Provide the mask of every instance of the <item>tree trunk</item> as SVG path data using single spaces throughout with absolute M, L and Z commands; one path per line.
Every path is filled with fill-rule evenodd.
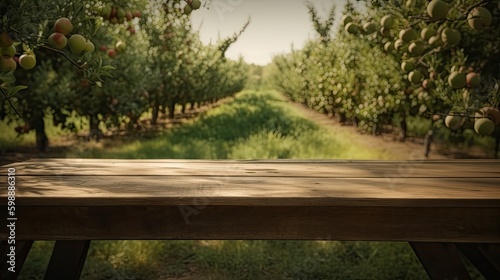
M 339 120 L 342 125 L 345 125 L 346 121 L 347 121 L 346 114 L 342 112 L 339 114 Z
M 429 156 L 431 148 L 431 146 L 433 138 L 432 139 L 433 131 L 431 130 L 430 129 L 426 135 L 425 134 L 424 143 L 424 154 L 426 158 Z
M 172 119 L 174 118 L 175 114 L 175 107 L 176 103 L 175 101 L 171 101 L 169 104 L 169 118 Z
M 159 109 L 160 105 L 159 104 L 155 102 L 155 104 L 153 106 L 152 116 L 151 123 L 152 125 L 156 125 L 157 123 L 158 118 L 159 114 Z
M 127 130 L 129 131 L 133 131 L 135 129 L 139 130 L 141 128 L 139 124 L 139 118 L 135 116 L 131 117 L 130 118 L 130 122 L 128 122 L 127 126 Z
M 89 125 L 90 129 L 88 139 L 89 141 L 93 139 L 94 140 L 98 142 L 103 138 L 103 134 L 99 127 L 100 120 L 99 119 L 97 115 L 90 115 L 89 118 Z
M 181 110 L 182 115 L 183 114 L 185 114 L 186 108 L 187 107 L 185 102 L 184 104 L 183 102 Z
M 355 127 L 359 127 L 359 119 L 356 117 L 355 117 L 351 120 L 353 120 L 353 124 Z
M 400 140 L 401 142 L 405 142 L 407 137 L 407 126 L 406 117 L 404 116 L 401 121 L 400 124 L 401 132 L 399 141 Z
M 35 129 L 36 137 L 36 142 L 37 148 L 39 152 L 45 152 L 48 146 L 48 138 L 45 131 L 44 114 L 43 112 L 35 112 L 34 117 L 32 120 L 31 124 L 34 129 Z
M 162 115 L 163 120 L 166 116 L 167 114 L 167 108 L 166 104 L 162 104 L 164 105 L 161 105 L 161 107 L 160 111 Z

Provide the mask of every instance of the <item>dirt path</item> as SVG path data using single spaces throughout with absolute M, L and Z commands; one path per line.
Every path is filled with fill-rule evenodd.
M 370 148 L 378 151 L 382 154 L 387 155 L 386 159 L 405 160 L 425 159 L 424 154 L 424 148 L 423 144 L 410 141 L 403 142 L 395 141 L 393 134 L 384 134 L 380 136 L 366 135 L 358 133 L 354 126 L 342 125 L 335 119 L 310 109 L 304 105 L 288 101 L 288 103 L 302 113 L 306 117 L 321 125 L 330 129 L 340 135 L 347 135 L 352 142 L 358 145 Z M 432 152 L 427 159 L 433 160 L 454 158 L 450 155 L 444 155 L 436 152 Z

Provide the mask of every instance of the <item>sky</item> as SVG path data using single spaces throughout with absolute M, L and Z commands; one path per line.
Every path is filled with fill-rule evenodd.
M 265 65 L 271 62 L 272 56 L 276 54 L 290 51 L 292 45 L 297 49 L 302 47 L 308 38 L 315 38 L 316 32 L 313 28 L 304 0 L 212 0 L 208 7 L 204 7 L 192 13 L 192 24 L 195 29 L 200 30 L 201 40 L 207 44 L 211 41 L 215 43 L 219 37 L 225 38 L 240 30 L 250 16 L 251 22 L 248 28 L 228 50 L 225 56 L 235 59 L 242 55 L 247 63 L 252 63 L 260 65 Z M 340 19 L 342 11 L 346 0 L 310 0 L 316 7 L 323 19 L 326 19 L 327 14 L 333 4 L 337 6 L 337 23 Z

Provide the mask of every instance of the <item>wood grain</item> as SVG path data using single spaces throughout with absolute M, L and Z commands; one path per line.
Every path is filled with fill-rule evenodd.
M 478 178 L 500 178 L 500 161 L 494 160 L 428 161 L 415 160 L 401 161 L 314 161 L 296 160 L 234 161 L 230 160 L 218 161 L 184 160 L 134 160 L 90 159 L 40 159 L 6 165 L 0 171 L 0 175 L 4 175 L 9 167 L 15 167 L 17 176 L 32 175 L 40 176 L 45 175 L 55 176 L 80 175 L 100 176 L 105 175 L 167 176 L 185 176 L 198 177 L 215 176 L 238 177 L 295 177 L 316 178 L 320 177 L 331 178 L 425 178 L 433 177 Z
M 157 176 L 134 176 L 123 175 L 119 176 L 17 176 L 17 201 L 23 205 L 78 205 L 82 206 L 99 205 L 176 205 L 190 203 L 195 200 L 208 200 L 211 205 L 280 205 L 299 206 L 303 205 L 340 206 L 390 206 L 423 207 L 439 206 L 500 207 L 500 178 L 470 178 L 466 180 L 462 178 L 429 178 L 389 180 L 385 178 L 298 178 L 276 177 L 223 177 Z M 6 199 L 0 196 L 0 205 L 6 203 Z
M 107 160 L 43 159 L 2 166 L 1 170 L 4 175 L 9 167 L 16 168 L 16 203 L 18 220 L 16 235 L 27 240 L 163 239 L 297 239 L 368 240 L 444 242 L 500 242 L 500 161 L 492 160 L 470 161 L 415 161 L 409 162 L 365 161 L 205 161 L 177 160 Z M 0 207 L 5 207 L 7 202 L 5 188 L 0 193 Z M 5 210 L 0 217 L 5 220 Z M 2 231 L 0 238 L 7 238 Z
M 455 242 L 493 242 L 500 243 L 500 210 L 493 208 L 422 208 L 418 209 L 402 207 L 322 207 L 314 206 L 304 207 L 282 206 L 219 206 L 185 205 L 180 207 L 170 206 L 121 206 L 65 207 L 47 206 L 41 207 L 31 206 L 23 207 L 18 214 L 17 239 L 34 240 L 151 240 L 176 239 L 184 240 L 197 239 L 205 240 L 218 239 L 271 239 L 294 240 L 339 240 Z M 5 232 L 0 232 L 0 238 L 6 238 Z

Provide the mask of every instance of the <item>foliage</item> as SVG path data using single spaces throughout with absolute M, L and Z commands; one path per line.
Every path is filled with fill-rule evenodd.
M 4 42 L 2 33 L 14 40 L 18 51 L 22 48 L 25 53 L 36 55 L 36 68 L 28 70 L 19 68 L 15 71 L 0 71 L 0 77 L 4 82 L 1 87 L 4 96 L 0 100 L 0 120 L 17 123 L 17 133 L 23 134 L 35 129 L 38 149 L 43 152 L 48 145 L 44 119 L 49 111 L 55 125 L 75 132 L 78 126 L 69 116 L 75 114 L 89 119 L 89 137 L 102 138 L 101 124 L 110 129 L 118 129 L 124 125 L 129 129 L 140 129 L 138 119 L 152 108 L 153 112 L 152 123 L 156 123 L 160 111 L 173 119 L 176 104 L 181 104 L 184 110 L 186 106 L 216 101 L 240 91 L 245 84 L 248 68 L 242 59 L 235 61 L 224 58 L 224 53 L 244 31 L 249 22 L 238 32 L 216 45 L 203 45 L 197 32 L 192 30 L 190 22 L 191 10 L 196 10 L 202 3 L 198 1 L 163 0 L 103 1 L 89 0 L 77 2 L 46 1 L 42 3 L 19 0 L 8 0 L 0 5 L 4 21 L 0 27 L 0 43 Z M 54 21 L 66 16 L 75 28 L 62 38 L 80 34 L 93 46 L 90 51 L 75 54 L 75 44 L 60 48 L 49 35 L 56 30 Z
M 408 127 L 407 120 L 411 116 L 434 117 L 436 127 L 444 123 L 445 116 L 458 115 L 461 126 L 454 128 L 459 133 L 471 128 L 481 135 L 491 134 L 490 128 L 483 130 L 478 129 L 476 120 L 486 118 L 497 126 L 493 135 L 500 136 L 499 86 L 500 12 L 497 1 L 462 0 L 448 1 L 449 11 L 444 11 L 445 18 L 433 19 L 427 10 L 428 5 L 419 0 L 389 2 L 367 1 L 364 13 L 359 13 L 349 1 L 344 8 L 343 17 L 338 28 L 327 43 L 321 38 L 326 37 L 318 31 L 320 39 L 309 41 L 302 50 L 292 50 L 290 54 L 277 56 L 273 59 L 275 70 L 273 77 L 276 88 L 282 91 L 295 101 L 303 103 L 316 110 L 332 115 L 339 115 L 343 123 L 349 119 L 363 132 L 378 134 L 385 125 L 392 125 L 394 119 L 399 119 L 402 132 L 401 140 L 405 139 Z M 493 17 L 489 26 L 473 27 L 471 20 L 482 20 L 482 16 L 470 16 L 480 7 Z M 432 29 L 436 35 L 432 40 L 422 35 L 424 29 Z M 309 3 L 308 8 L 314 24 L 318 26 L 318 19 Z M 473 82 L 472 76 L 478 76 Z

